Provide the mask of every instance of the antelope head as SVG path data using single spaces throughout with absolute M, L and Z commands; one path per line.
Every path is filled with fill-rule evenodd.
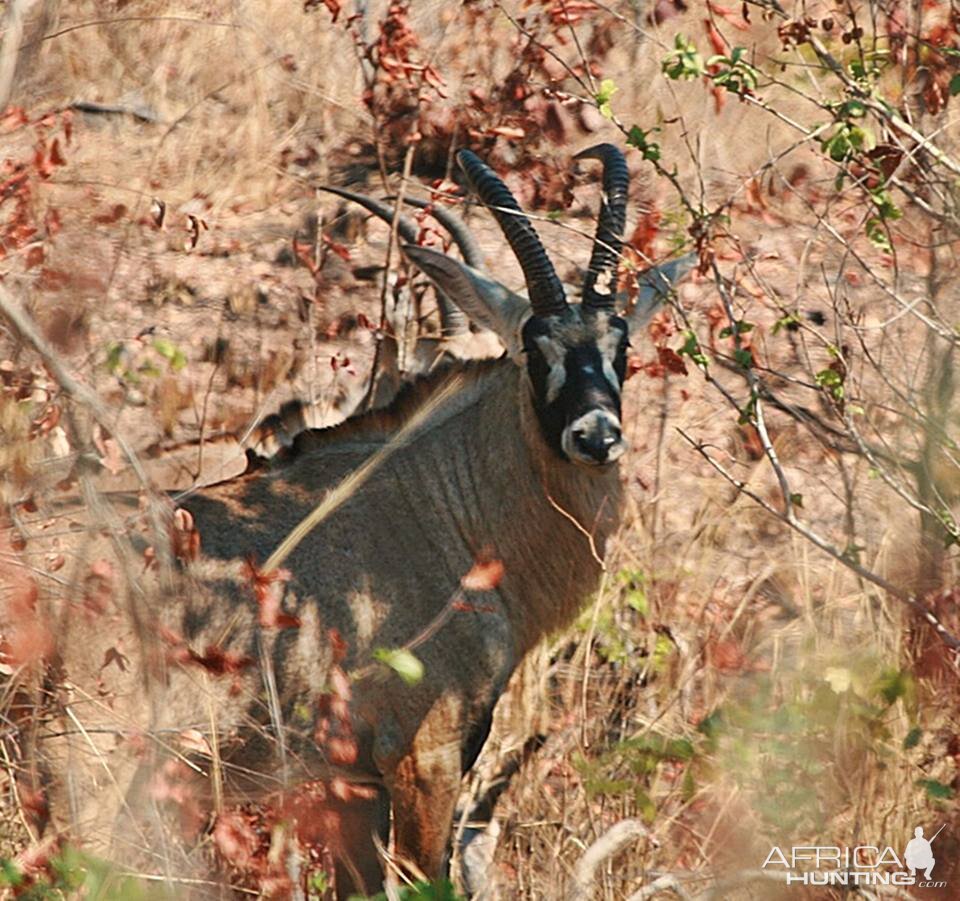
M 455 259 L 415 245 L 404 245 L 406 255 L 475 321 L 497 332 L 514 361 L 526 368 L 532 402 L 543 438 L 559 458 L 589 467 L 603 468 L 617 460 L 628 447 L 621 426 L 621 390 L 626 374 L 629 323 L 616 310 L 616 269 L 623 238 L 629 180 L 625 158 L 615 146 L 603 143 L 577 155 L 598 159 L 603 163 L 603 199 L 580 304 L 570 303 L 536 232 L 501 179 L 473 153 L 463 149 L 457 158 L 473 191 L 496 218 L 522 268 L 529 298 L 524 298 Z M 662 294 L 681 268 L 676 264 L 647 274 L 637 309 L 649 311 L 651 294 Z

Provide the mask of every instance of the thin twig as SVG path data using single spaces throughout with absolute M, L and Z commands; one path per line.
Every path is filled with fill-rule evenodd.
M 32 347 L 40 356 L 63 390 L 77 401 L 89 408 L 97 422 L 110 433 L 120 449 L 127 458 L 140 482 L 146 487 L 150 487 L 151 481 L 133 450 L 120 433 L 114 433 L 113 417 L 97 395 L 89 388 L 75 379 L 68 371 L 61 358 L 43 337 L 33 320 L 7 290 L 4 286 L 0 285 L 0 311 L 8 320 L 19 338 Z
M 632 843 L 642 838 L 650 838 L 650 833 L 646 826 L 638 819 L 626 819 L 617 823 L 590 845 L 574 867 L 572 883 L 567 893 L 567 901 L 587 901 L 594 896 L 593 887 L 596 880 L 596 872 L 600 865 Z
M 960 663 L 960 640 L 950 633 L 931 609 L 916 597 L 863 566 L 841 551 L 818 533 L 796 519 L 795 515 L 778 510 L 765 499 L 749 488 L 747 484 L 734 476 L 706 451 L 706 447 L 679 428 L 678 433 L 721 475 L 731 484 L 773 516 L 793 529 L 811 543 L 863 579 L 875 585 L 909 607 L 933 628 L 942 642 L 954 651 Z

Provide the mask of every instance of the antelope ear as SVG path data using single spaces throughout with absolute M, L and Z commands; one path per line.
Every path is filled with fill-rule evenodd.
M 649 269 L 638 276 L 639 293 L 633 309 L 627 317 L 632 330 L 644 326 L 657 311 L 661 303 L 667 298 L 674 287 L 692 268 L 697 260 L 697 254 L 691 253 L 664 264 Z
M 526 299 L 487 277 L 475 269 L 445 254 L 412 244 L 404 244 L 402 248 L 405 255 L 458 307 L 477 325 L 492 331 L 501 339 L 511 357 L 517 359 L 522 350 L 521 327 L 531 313 L 531 307 Z

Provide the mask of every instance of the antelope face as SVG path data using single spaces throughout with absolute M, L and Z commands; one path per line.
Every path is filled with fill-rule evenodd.
M 604 466 L 617 460 L 627 448 L 621 426 L 621 390 L 625 377 L 629 327 L 624 319 L 607 310 L 589 310 L 570 305 L 562 314 L 554 316 L 531 316 L 523 327 L 522 336 L 534 405 L 545 440 L 562 459 L 590 466 Z
M 497 333 L 512 359 L 525 366 L 533 404 L 544 439 L 560 459 L 600 469 L 615 462 L 627 448 L 621 425 L 621 389 L 625 378 L 629 328 L 626 320 L 616 313 L 616 273 L 625 222 L 629 182 L 628 166 L 621 152 L 609 143 L 582 150 L 577 159 L 593 158 L 603 163 L 603 191 L 595 238 L 583 285 L 581 304 L 571 304 L 538 235 L 503 181 L 470 150 L 459 151 L 458 160 L 470 187 L 497 220 L 523 271 L 528 297 L 524 299 L 477 270 L 427 248 L 405 245 L 404 252 L 472 319 Z M 659 268 L 645 277 L 633 314 L 650 309 L 680 268 L 679 262 L 661 272 Z

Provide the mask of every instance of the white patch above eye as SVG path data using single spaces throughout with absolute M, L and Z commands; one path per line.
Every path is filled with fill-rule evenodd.
M 597 339 L 598 348 L 604 360 L 612 362 L 616 357 L 623 336 L 621 330 L 611 327 Z
M 546 400 L 548 404 L 553 402 L 557 397 L 562 389 L 566 379 L 565 359 L 566 353 L 565 346 L 545 335 L 539 335 L 535 340 L 549 367 Z
M 565 367 L 561 366 L 551 366 L 549 372 L 547 382 L 547 391 L 546 400 L 548 404 L 552 403 L 558 396 L 564 385 L 566 378 L 566 372 Z

